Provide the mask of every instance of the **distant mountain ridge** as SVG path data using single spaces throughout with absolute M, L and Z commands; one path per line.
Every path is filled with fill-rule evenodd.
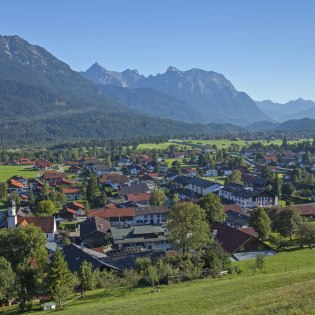
M 310 118 L 315 118 L 315 102 L 309 100 L 305 100 L 301 98 L 290 101 L 286 103 L 276 103 L 269 100 L 260 101 L 256 101 L 257 106 L 266 114 L 271 118 L 277 121 L 282 122 L 289 120 L 295 119 Z
M 229 80 L 226 79 L 222 74 L 211 71 L 207 71 L 199 69 L 193 69 L 181 71 L 174 67 L 169 67 L 165 73 L 161 74 L 145 76 L 141 75 L 137 70 L 128 70 L 121 72 L 109 71 L 96 63 L 85 72 L 80 72 L 84 77 L 97 84 L 110 85 L 131 89 L 140 88 L 147 88 L 161 92 L 189 105 L 191 110 L 190 117 L 191 121 L 197 121 L 203 123 L 215 122 L 226 123 L 232 123 L 242 125 L 261 120 L 269 120 L 268 116 L 262 113 L 255 103 L 246 93 L 237 91 Z

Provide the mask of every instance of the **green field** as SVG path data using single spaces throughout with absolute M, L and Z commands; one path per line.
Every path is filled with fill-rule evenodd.
M 114 291 L 112 296 L 108 296 L 101 288 L 87 293 L 86 299 L 74 301 L 68 304 L 64 310 L 58 312 L 58 314 L 65 315 L 75 314 L 86 315 L 111 314 L 220 314 L 243 314 L 247 315 L 254 314 L 315 314 L 315 250 L 300 250 L 284 252 L 272 257 L 266 257 L 266 273 L 258 272 L 253 276 L 249 266 L 250 261 L 237 262 L 243 271 L 240 275 L 224 276 L 220 278 L 199 280 L 166 286 L 160 286 L 160 292 L 152 288 L 139 288 L 130 293 L 122 289 Z M 14 307 L 6 309 L 6 314 L 17 314 Z
M 279 139 L 278 139 L 270 141 L 265 140 L 255 141 L 233 140 L 223 139 L 218 140 L 174 140 L 162 143 L 156 144 L 152 143 L 144 144 L 140 144 L 136 147 L 140 150 L 144 150 L 146 149 L 150 150 L 157 149 L 162 150 L 167 148 L 171 144 L 177 144 L 180 146 L 188 146 L 189 148 L 189 144 L 199 145 L 206 146 L 206 145 L 211 146 L 215 145 L 219 148 L 228 147 L 232 144 L 236 144 L 240 146 L 245 146 L 249 145 L 253 143 L 261 142 L 264 145 L 268 145 L 272 144 L 281 145 L 283 140 Z M 311 139 L 298 139 L 300 140 L 288 141 L 289 144 L 297 143 L 309 140 Z M 185 144 L 182 143 L 185 142 Z
M 9 179 L 11 177 L 15 175 L 23 176 L 24 177 L 29 178 L 36 177 L 38 173 L 39 172 L 32 169 L 31 170 L 29 166 L 20 166 L 13 165 L 15 166 L 9 165 L 0 165 L 0 181 L 5 181 Z

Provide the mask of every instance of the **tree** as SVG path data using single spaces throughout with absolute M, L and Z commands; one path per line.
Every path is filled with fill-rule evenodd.
M 277 223 L 277 230 L 282 236 L 286 237 L 290 237 L 291 242 L 292 241 L 292 237 L 295 232 L 297 231 L 298 227 L 301 222 L 301 218 L 299 214 L 298 213 L 297 209 L 289 207 L 280 212 L 279 213 Z
M 163 189 L 158 187 L 157 187 L 153 189 L 150 200 L 150 204 L 153 206 L 163 206 L 166 204 L 167 200 L 167 198 Z
M 32 311 L 32 303 L 36 296 L 37 298 L 44 293 L 43 286 L 43 280 L 44 276 L 41 270 L 35 266 L 29 263 L 22 266 L 21 265 L 18 267 L 17 278 L 18 285 L 17 296 L 20 303 L 20 308 L 23 312 L 26 307 L 28 311 Z
M 10 262 L 5 259 L 4 257 L 0 257 L 0 284 L 1 282 L 0 289 L 0 301 L 9 301 L 15 296 L 16 290 L 15 280 L 16 276 L 13 270 L 12 269 Z
M 38 203 L 36 209 L 36 214 L 41 215 L 50 216 L 56 213 L 57 211 L 57 210 L 54 204 L 51 200 L 43 200 L 39 202 Z
M 65 261 L 62 253 L 59 248 L 58 248 L 54 256 L 53 261 L 49 269 L 48 282 L 49 292 L 50 296 L 59 302 L 59 306 L 61 309 L 62 302 L 66 300 L 70 293 L 73 286 L 72 276 Z
M 6 200 L 8 195 L 7 190 L 7 184 L 4 182 L 0 182 L 0 201 L 4 201 Z
M 311 223 L 307 222 L 303 222 L 305 223 L 302 223 L 298 226 L 297 235 L 299 238 L 301 244 L 302 246 L 305 242 L 309 247 L 311 250 L 312 246 L 312 245 L 315 241 L 315 225 Z
M 236 184 L 243 184 L 242 178 L 242 174 L 241 171 L 237 170 L 234 170 L 225 180 L 225 184 L 235 183 Z
M 294 185 L 293 187 L 292 183 L 285 183 L 287 184 L 283 184 L 282 187 L 282 192 L 284 195 L 291 196 L 294 194 L 295 190 Z
M 180 198 L 178 193 L 175 193 L 172 197 L 172 201 L 173 205 L 177 204 L 179 202 Z
M 169 220 L 168 224 L 171 235 L 173 242 L 177 248 L 181 248 L 184 255 L 190 249 L 199 249 L 207 244 L 209 241 L 210 228 L 206 220 L 206 216 L 205 211 L 198 206 L 190 202 L 184 202 L 186 203 L 177 204 L 171 208 L 168 216 Z
M 97 177 L 93 174 L 92 174 L 89 179 L 86 191 L 86 197 L 89 202 L 94 203 L 97 199 L 99 196 L 99 192 L 98 181 Z
M 220 198 L 219 196 L 211 193 L 209 193 L 201 198 L 198 203 L 198 205 L 205 211 L 207 222 L 211 228 L 215 221 L 219 221 L 220 222 L 224 221 L 224 220 L 226 216 L 224 212 L 224 208 Z
M 269 217 L 264 208 L 257 208 L 257 210 L 252 211 L 250 215 L 249 222 L 249 223 L 255 230 L 260 238 L 264 239 L 268 238 L 271 233 L 271 221 Z
M 92 264 L 87 262 L 88 261 L 84 261 L 81 265 L 81 266 L 78 273 L 78 277 L 81 291 L 82 297 L 84 297 L 86 291 L 89 290 L 94 289 L 96 284 L 96 278 L 94 273 L 92 269 Z
M 117 275 L 112 271 L 108 271 L 104 270 L 104 271 L 100 273 L 100 286 L 103 288 L 111 295 L 112 289 L 113 289 L 120 286 L 121 283 L 121 279 L 117 277 Z
M 16 273 L 19 265 L 26 265 L 33 260 L 37 262 L 37 267 L 42 269 L 46 266 L 47 260 L 47 252 L 45 246 L 47 241 L 45 235 L 40 228 L 31 225 L 24 227 L 20 227 L 13 229 L 0 229 L 0 248 L 7 248 L 8 250 L 1 253 L 1 255 L 10 262 L 12 267 Z
M 263 271 L 263 270 L 265 267 L 265 256 L 262 254 L 258 254 L 256 257 L 255 264 L 257 269 L 259 269 L 262 273 Z
M 123 285 L 129 289 L 131 291 L 139 282 L 141 278 L 141 276 L 136 270 L 132 269 L 125 269 L 123 273 Z
M 205 268 L 209 268 L 211 270 L 216 274 L 224 270 L 226 270 L 230 267 L 231 263 L 230 254 L 224 250 L 222 246 L 217 242 L 212 243 L 207 249 L 204 250 L 201 257 L 203 261 L 204 265 Z
M 282 194 L 282 187 L 281 178 L 280 180 L 279 176 L 277 172 L 274 184 L 274 189 L 273 189 L 276 196 L 278 196 L 280 198 Z

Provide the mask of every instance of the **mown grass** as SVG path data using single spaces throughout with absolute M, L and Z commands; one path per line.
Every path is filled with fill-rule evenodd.
M 78 314 L 83 315 L 116 314 L 122 315 L 127 314 L 154 314 L 233 314 L 262 314 L 315 314 L 315 250 L 299 250 L 283 252 L 275 256 L 266 258 L 266 272 L 258 272 L 253 276 L 248 261 L 234 263 L 244 271 L 239 275 L 232 275 L 214 279 L 205 279 L 165 286 L 160 286 L 160 293 L 155 289 L 147 287 L 143 288 L 138 288 L 131 292 L 120 289 L 113 292 L 111 297 L 101 289 L 88 292 L 83 300 L 77 300 L 70 303 L 62 310 L 57 313 L 63 315 Z M 7 314 L 17 314 L 16 307 L 5 309 Z
M 33 178 L 37 176 L 38 172 L 31 167 L 27 166 L 15 165 L 0 165 L 0 181 L 5 181 L 9 179 L 11 177 L 15 175 L 24 176 L 22 177 L 29 178 Z

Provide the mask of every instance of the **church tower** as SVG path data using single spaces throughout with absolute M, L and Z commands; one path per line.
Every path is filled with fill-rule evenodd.
M 8 212 L 8 228 L 13 228 L 17 226 L 17 218 L 16 209 L 16 205 L 15 201 L 11 199 L 9 203 Z

